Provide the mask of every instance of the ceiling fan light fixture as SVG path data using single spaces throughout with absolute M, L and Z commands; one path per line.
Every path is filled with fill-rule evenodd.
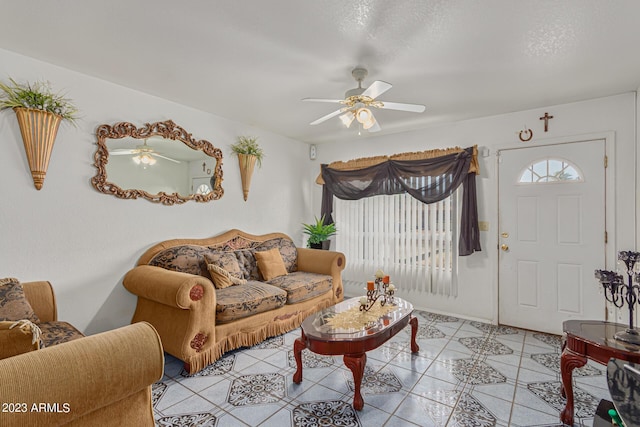
M 153 165 L 158 161 L 148 153 L 143 153 L 133 157 L 133 161 L 137 164 L 149 165 Z
M 354 112 L 352 111 L 348 111 L 348 112 L 340 116 L 340 119 L 344 125 L 345 125 L 348 129 L 356 117 Z

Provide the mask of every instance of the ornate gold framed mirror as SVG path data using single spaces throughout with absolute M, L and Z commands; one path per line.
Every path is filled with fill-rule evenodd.
M 135 199 L 141 197 L 154 202 L 169 205 L 180 204 L 190 200 L 205 202 L 220 199 L 224 192 L 221 184 L 223 179 L 222 164 L 222 151 L 214 146 L 208 141 L 194 139 L 190 133 L 170 120 L 162 122 L 146 123 L 141 129 L 129 122 L 120 122 L 113 125 L 103 124 L 98 127 L 96 132 L 98 148 L 94 156 L 94 165 L 97 169 L 97 174 L 91 179 L 92 184 L 98 191 L 125 199 Z

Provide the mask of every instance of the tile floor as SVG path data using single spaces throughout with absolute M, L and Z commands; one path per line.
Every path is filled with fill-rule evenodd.
M 291 382 L 296 365 L 292 353 L 293 341 L 301 335 L 299 329 L 268 340 L 256 346 L 231 352 L 196 375 L 190 376 L 184 371 L 180 361 L 167 354 L 164 378 L 153 386 L 153 403 L 157 426 L 306 426 L 378 427 L 384 426 L 560 426 L 559 413 L 565 403 L 560 394 L 559 356 L 561 339 L 557 336 L 463 320 L 421 311 L 413 311 L 419 322 L 418 338 L 419 354 L 411 354 L 409 347 L 409 326 L 382 346 L 368 353 L 362 388 L 365 405 L 361 412 L 352 408 L 353 382 L 351 371 L 345 367 L 340 356 L 328 357 L 303 351 L 303 380 L 301 384 Z M 590 426 L 600 398 L 610 399 L 606 383 L 606 367 L 591 362 L 574 372 L 576 407 L 576 426 Z

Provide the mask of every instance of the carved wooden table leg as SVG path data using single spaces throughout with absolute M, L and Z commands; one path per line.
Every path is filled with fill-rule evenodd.
M 562 353 L 561 358 L 561 366 L 560 366 L 562 382 L 562 388 L 566 395 L 566 405 L 560 416 L 562 423 L 572 426 L 574 419 L 574 399 L 572 379 L 572 372 L 574 368 L 584 366 L 587 362 L 586 356 L 575 353 L 565 348 Z
M 294 356 L 296 363 L 297 369 L 293 377 L 293 382 L 299 384 L 302 380 L 302 370 L 303 366 L 301 353 L 306 347 L 306 340 L 305 336 L 303 332 L 301 337 L 294 341 Z
M 359 411 L 363 409 L 364 403 L 361 393 L 361 384 L 366 363 L 366 354 L 362 353 L 361 355 L 344 355 L 343 359 L 346 366 L 352 371 L 354 380 L 354 395 L 353 408 Z
M 416 342 L 416 337 L 418 329 L 418 322 L 417 318 L 412 316 L 410 320 L 411 330 L 411 349 L 412 353 L 416 353 L 419 351 L 419 347 Z

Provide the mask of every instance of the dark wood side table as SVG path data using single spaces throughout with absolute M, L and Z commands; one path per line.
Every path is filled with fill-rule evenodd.
M 606 366 L 611 358 L 616 358 L 635 363 L 640 363 L 640 347 L 615 340 L 614 336 L 616 332 L 627 329 L 627 325 L 601 321 L 575 320 L 563 321 L 563 331 L 565 336 L 561 358 L 562 395 L 566 398 L 566 405 L 559 417 L 564 424 L 573 425 L 574 417 L 574 402 L 572 376 L 573 369 L 584 366 L 589 358 Z
M 362 410 L 364 403 L 360 390 L 366 362 L 366 352 L 375 349 L 392 337 L 409 324 L 411 325 L 411 350 L 414 354 L 420 350 L 416 342 L 416 337 L 418 326 L 417 318 L 412 316 L 413 306 L 408 302 L 399 298 L 395 297 L 392 304 L 393 310 L 379 318 L 366 327 L 349 329 L 334 328 L 327 323 L 329 319 L 338 314 L 359 306 L 359 298 L 352 298 L 320 311 L 306 318 L 302 324 L 302 336 L 294 341 L 294 355 L 297 365 L 297 369 L 293 377 L 294 383 L 300 383 L 302 379 L 302 360 L 301 353 L 303 349 L 307 348 L 315 353 L 325 355 L 343 355 L 343 360 L 346 366 L 352 371 L 354 380 L 354 394 L 353 407 L 357 410 Z

